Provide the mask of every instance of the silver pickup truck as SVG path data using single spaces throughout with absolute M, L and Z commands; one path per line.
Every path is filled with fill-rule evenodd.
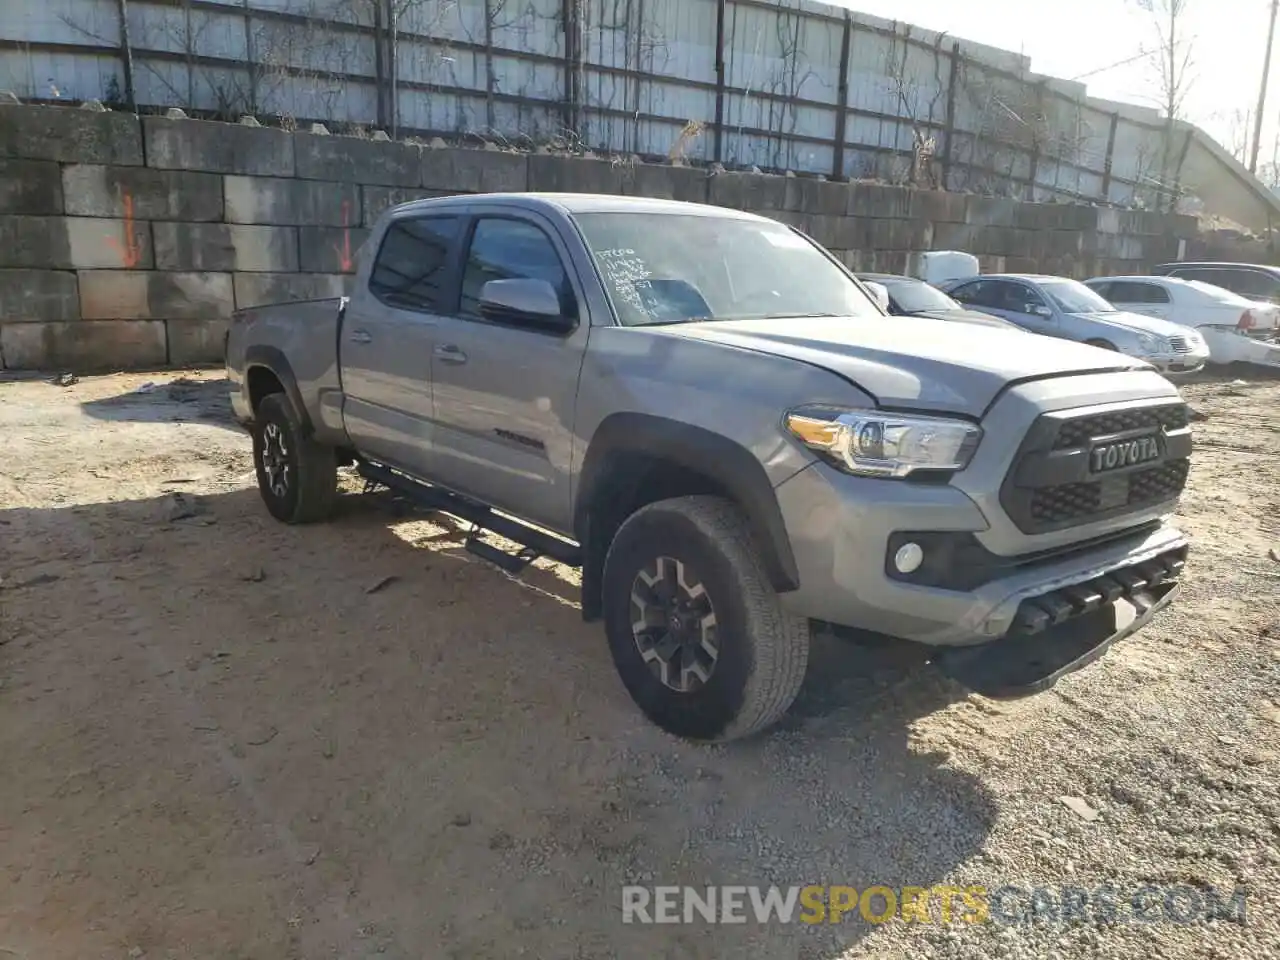
M 728 740 L 764 728 L 783 715 L 801 687 L 812 631 L 870 631 L 930 646 L 935 665 L 970 689 L 995 697 L 1018 697 L 1045 689 L 1141 626 L 1173 598 L 1186 557 L 1188 540 L 1166 522 L 1186 482 L 1191 448 L 1188 411 L 1174 387 L 1147 364 L 1115 352 L 1007 330 L 886 314 L 840 262 L 796 230 L 762 217 L 703 205 L 606 196 L 518 194 L 439 198 L 402 205 L 383 215 L 362 251 L 351 297 L 244 310 L 232 321 L 227 358 L 234 410 L 251 432 L 261 494 L 271 515 L 289 524 L 324 520 L 334 503 L 339 465 L 469 524 L 468 549 L 514 572 L 539 555 L 581 567 L 583 618 L 602 621 L 620 678 L 642 711 L 665 730 L 696 740 Z

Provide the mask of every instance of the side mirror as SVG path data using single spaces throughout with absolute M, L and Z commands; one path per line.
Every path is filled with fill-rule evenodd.
M 873 281 L 863 281 L 865 285 L 877 303 L 886 313 L 890 312 L 890 298 L 888 290 L 884 285 Z
M 1049 307 L 1042 305 L 1028 305 L 1027 313 L 1043 318 L 1050 318 L 1054 315 Z
M 576 318 L 564 314 L 558 294 L 550 282 L 540 279 L 518 278 L 487 281 L 480 292 L 479 308 L 482 317 L 498 322 L 517 322 L 556 332 L 568 332 L 576 326 Z

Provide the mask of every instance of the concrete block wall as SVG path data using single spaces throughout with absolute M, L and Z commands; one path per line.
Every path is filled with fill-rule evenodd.
M 106 369 L 217 362 L 233 310 L 279 301 L 339 295 L 347 290 L 357 251 L 380 213 L 394 204 L 429 195 L 506 191 L 591 192 L 669 198 L 755 211 L 795 225 L 821 242 L 855 270 L 908 272 L 917 253 L 931 249 L 966 249 L 978 255 L 985 271 L 1039 271 L 1077 276 L 1140 271 L 1157 262 L 1174 258 L 1195 233 L 1194 219 L 1083 206 L 1047 205 L 887 186 L 497 150 L 436 147 L 233 124 L 45 106 L 0 105 L 0 366 L 11 368 Z

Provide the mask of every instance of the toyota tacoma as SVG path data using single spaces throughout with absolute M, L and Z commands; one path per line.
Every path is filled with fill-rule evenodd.
M 887 317 L 865 287 L 833 256 L 798 231 L 760 216 L 704 205 L 611 196 L 512 194 L 438 198 L 403 204 L 384 213 L 360 252 L 350 297 L 243 309 L 230 325 L 227 360 L 234 411 L 251 432 L 260 492 L 271 515 L 289 524 L 324 520 L 334 504 L 339 466 L 468 524 L 467 549 L 514 572 L 539 555 L 580 567 L 582 616 L 601 622 L 620 678 L 643 713 L 670 733 L 696 740 L 728 740 L 765 728 L 784 715 L 802 684 L 814 631 L 867 631 L 929 646 L 935 666 L 971 690 L 999 699 L 1040 692 L 1148 622 L 1176 593 L 1189 542 L 1168 520 L 1187 479 L 1191 449 L 1188 409 L 1174 386 L 1147 363 L 1117 352 L 1001 329 L 916 317 Z

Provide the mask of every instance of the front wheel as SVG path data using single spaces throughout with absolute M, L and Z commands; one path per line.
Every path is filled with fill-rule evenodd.
M 1112 343 L 1104 339 L 1088 339 L 1085 344 L 1116 352 L 1118 352 L 1118 348 Z
M 260 493 L 271 515 L 282 522 L 293 524 L 317 522 L 328 518 L 331 514 L 337 490 L 337 463 L 334 449 L 305 436 L 299 417 L 284 393 L 266 395 L 257 408 L 252 432 L 254 461 Z
M 673 735 L 700 741 L 725 741 L 747 736 L 776 722 L 794 702 L 806 672 L 810 639 L 808 621 L 784 610 L 765 573 L 747 520 L 733 503 L 720 498 L 699 496 L 666 500 L 642 508 L 622 524 L 608 552 L 603 575 L 604 621 L 613 659 L 627 691 L 650 720 Z

